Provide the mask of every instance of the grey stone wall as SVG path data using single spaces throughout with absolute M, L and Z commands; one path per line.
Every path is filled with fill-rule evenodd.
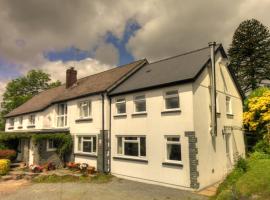
M 109 168 L 110 162 L 109 164 L 110 159 L 109 150 L 109 137 L 108 130 L 104 130 L 104 133 L 101 129 L 99 136 L 98 134 L 98 144 L 97 163 L 97 169 L 99 172 L 103 172 L 105 173 L 109 172 Z M 103 138 L 104 140 L 104 145 L 103 142 Z
M 197 156 L 198 152 L 197 143 L 197 139 L 195 133 L 195 132 L 190 131 L 192 132 L 185 132 L 185 136 L 188 137 L 189 149 L 189 154 L 190 172 L 190 187 L 196 189 L 198 189 L 200 185 L 198 181 L 199 174 L 198 169 L 198 167 L 197 167 L 199 163 L 198 162 Z

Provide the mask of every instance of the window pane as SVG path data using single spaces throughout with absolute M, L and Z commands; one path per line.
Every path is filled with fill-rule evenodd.
M 78 137 L 78 151 L 81 151 L 82 139 L 81 137 Z
M 125 142 L 124 149 L 124 154 L 128 156 L 138 156 L 138 143 L 133 143 Z
M 178 137 L 167 137 L 167 141 L 174 141 L 179 142 L 180 140 L 180 138 Z
M 117 140 L 117 152 L 118 154 L 122 154 L 122 137 L 118 137 Z
M 135 104 L 135 111 L 138 112 L 142 112 L 146 111 L 146 101 L 144 100 L 139 100 L 141 101 L 136 101 Z
M 116 102 L 122 102 L 126 100 L 123 98 L 119 99 L 117 99 Z
M 125 137 L 125 140 L 137 140 L 137 137 Z
M 178 95 L 178 91 L 176 90 L 172 91 L 170 91 L 166 92 L 166 95 Z
M 166 109 L 170 109 L 179 108 L 179 97 L 169 97 L 171 98 L 166 98 Z
M 91 150 L 92 146 L 91 141 L 83 141 L 83 152 L 86 152 L 91 153 L 92 151 Z
M 117 113 L 119 114 L 126 113 L 126 106 L 125 102 L 123 103 L 117 103 L 116 107 L 117 105 Z
M 167 144 L 167 158 L 168 160 L 181 161 L 181 148 L 180 144 Z
M 146 138 L 144 137 L 140 137 L 140 156 L 146 156 Z
M 135 100 L 145 100 L 145 96 L 143 95 L 139 96 L 137 96 L 136 95 Z
M 93 137 L 93 152 L 96 152 L 96 137 Z

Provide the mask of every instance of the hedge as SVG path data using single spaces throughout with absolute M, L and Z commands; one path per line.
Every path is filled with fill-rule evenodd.
M 1 159 L 0 162 L 0 175 L 5 175 L 9 172 L 10 168 L 10 160 L 6 159 Z

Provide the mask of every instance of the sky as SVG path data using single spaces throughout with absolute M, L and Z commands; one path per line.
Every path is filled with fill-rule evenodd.
M 40 69 L 51 75 L 52 80 L 59 80 L 65 83 L 65 70 L 71 66 L 77 68 L 79 78 L 86 76 L 131 62 L 136 59 L 147 58 L 150 62 L 192 50 L 207 46 L 208 42 L 213 41 L 221 42 L 227 50 L 231 42 L 234 31 L 243 20 L 254 18 L 260 20 L 265 26 L 270 27 L 270 0 L 158 0 L 134 1 L 120 0 L 75 0 L 57 0 L 53 1 L 43 0 L 0 0 L 0 100 L 8 81 L 24 75 L 31 69 Z

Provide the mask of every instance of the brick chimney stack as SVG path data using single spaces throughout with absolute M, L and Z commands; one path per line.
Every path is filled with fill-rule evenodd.
M 72 67 L 66 70 L 66 88 L 69 88 L 74 85 L 77 81 L 77 71 L 73 68 L 75 67 Z

